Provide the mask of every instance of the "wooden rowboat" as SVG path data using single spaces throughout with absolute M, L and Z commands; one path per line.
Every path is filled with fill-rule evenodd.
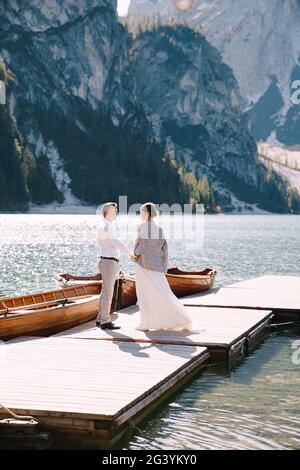
M 203 271 L 199 272 L 190 272 L 182 271 L 177 268 L 172 268 L 167 271 L 166 277 L 171 288 L 175 295 L 180 298 L 186 296 L 209 290 L 213 287 L 217 273 L 217 270 L 208 268 Z
M 118 310 L 135 304 L 137 300 L 136 293 L 135 284 L 135 280 L 134 276 L 129 275 L 120 277 L 116 282 L 114 298 L 112 305 L 112 311 Z M 92 276 L 81 277 L 79 276 L 72 276 L 65 274 L 59 274 L 55 276 L 55 280 L 58 286 L 62 288 L 70 287 L 83 286 L 98 286 L 98 293 L 100 294 L 102 284 L 101 275 L 99 274 Z M 68 276 L 67 278 L 63 276 Z
M 81 286 L 22 296 L 17 297 L 7 298 L 0 300 L 0 339 L 5 340 L 21 336 L 31 335 L 32 336 L 45 336 L 65 330 L 89 321 L 95 317 L 97 313 L 99 301 L 99 286 Z
M 217 270 L 208 268 L 200 272 L 191 272 L 183 271 L 177 268 L 170 268 L 166 274 L 166 277 L 172 290 L 177 297 L 182 297 L 205 291 L 210 289 L 213 287 L 217 273 Z M 76 285 L 83 282 L 87 285 L 94 282 L 94 279 L 101 279 L 101 275 L 99 274 L 89 277 L 81 277 L 71 276 L 67 273 L 62 275 L 58 275 L 56 279 L 59 285 L 62 287 L 66 285 Z M 124 283 L 121 290 L 123 294 L 121 294 L 124 298 L 122 304 L 126 303 L 124 299 L 131 299 L 126 305 L 131 305 L 136 303 L 135 279 L 134 273 L 132 275 L 124 277 Z M 68 280 L 63 276 L 66 276 Z
M 102 286 L 102 281 L 92 281 L 84 284 L 82 282 L 77 285 L 47 292 L 10 298 L 0 299 L 0 340 L 6 340 L 21 336 L 46 336 L 66 330 L 95 319 L 98 313 L 99 301 L 99 297 Z M 123 279 L 116 281 L 114 296 L 111 309 L 112 311 L 129 306 L 136 302 L 135 290 L 135 282 L 125 281 Z M 133 284 L 134 289 L 129 286 Z

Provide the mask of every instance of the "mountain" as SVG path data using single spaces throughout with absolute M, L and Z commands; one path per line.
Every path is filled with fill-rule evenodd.
M 259 143 L 258 147 L 259 153 L 259 157 L 263 163 L 267 166 L 268 164 L 271 165 L 274 171 L 279 174 L 286 180 L 289 182 L 290 186 L 297 189 L 300 194 L 300 150 L 295 148 L 291 150 L 285 148 L 274 146 L 264 143 Z
M 124 28 L 118 23 L 116 13 L 116 1 L 106 0 L 56 0 L 23 2 L 19 0 L 0 3 L 0 54 L 6 67 L 15 78 L 13 86 L 8 87 L 8 101 L 6 113 L 18 131 L 20 152 L 19 159 L 26 196 L 20 202 L 17 196 L 9 203 L 2 200 L 2 209 L 9 209 L 19 204 L 20 210 L 29 201 L 37 204 L 50 202 L 55 199 L 67 205 L 73 205 L 85 203 L 96 205 L 107 199 L 115 199 L 118 194 L 127 194 L 130 201 L 136 202 L 137 198 L 150 199 L 156 198 L 176 200 L 181 198 L 181 185 L 178 173 L 167 159 L 163 159 L 163 149 L 153 141 L 151 127 L 141 107 L 132 96 L 128 71 L 128 56 L 127 43 L 130 37 Z M 31 167 L 41 166 L 52 179 L 54 190 L 48 191 L 42 180 L 33 179 L 31 169 L 23 168 L 23 152 L 30 152 L 33 161 Z M 148 166 L 161 167 L 161 174 L 149 174 Z M 14 174 L 5 170 L 5 175 L 9 186 Z
M 205 176 L 211 185 L 216 199 L 221 202 L 223 210 L 235 208 L 245 209 L 243 201 L 270 210 L 280 210 L 279 206 L 284 207 L 287 189 L 278 176 L 270 174 L 270 170 L 258 157 L 256 144 L 249 131 L 246 116 L 242 116 L 240 95 L 237 82 L 230 68 L 224 64 L 218 51 L 198 32 L 173 19 L 167 20 L 151 17 L 143 21 L 134 17 L 122 20 L 133 36 L 129 55 L 131 66 L 131 72 L 135 85 L 134 92 L 145 109 L 146 114 L 150 117 L 157 141 L 164 144 L 171 156 L 184 163 L 198 179 Z
M 220 55 L 200 34 L 181 24 L 147 24 L 145 30 L 135 31 L 131 24 L 120 24 L 116 12 L 116 1 L 108 0 L 9 0 L 0 3 L 0 77 L 7 85 L 7 104 L 0 107 L 0 210 L 26 210 L 31 204 L 48 204 L 55 201 L 65 205 L 99 204 L 105 200 L 115 200 L 120 195 L 127 195 L 129 203 L 151 200 L 168 203 L 203 202 L 209 210 L 232 210 L 255 204 L 264 209 L 287 212 L 296 209 L 296 197 L 291 196 L 283 180 L 269 171 L 258 157 L 256 145 L 248 130 L 247 118 L 241 114 L 240 97 L 236 81 L 229 67 L 222 62 Z
M 269 141 L 274 144 L 295 145 L 300 143 L 300 112 L 299 103 L 300 75 L 300 0 L 223 0 L 193 0 L 189 9 L 184 12 L 177 10 L 171 0 L 131 0 L 129 12 L 146 15 L 156 12 L 168 15 L 175 15 L 186 20 L 191 27 L 201 27 L 207 39 L 220 51 L 223 61 L 231 67 L 237 80 L 243 100 L 242 105 L 244 112 L 248 114 L 252 133 L 257 140 Z M 188 0 L 178 0 L 178 4 L 189 4 Z

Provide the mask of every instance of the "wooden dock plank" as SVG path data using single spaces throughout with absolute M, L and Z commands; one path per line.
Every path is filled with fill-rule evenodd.
M 183 298 L 182 301 L 186 306 L 202 306 L 230 308 L 281 311 L 294 311 L 296 312 L 300 310 L 300 294 L 295 291 L 282 292 L 280 289 L 247 288 L 247 287 L 228 287 L 214 290 L 210 293 L 197 294 Z
M 293 313 L 298 316 L 300 312 L 300 276 L 263 276 L 252 279 L 235 283 L 223 288 L 215 289 L 211 291 L 186 297 L 181 301 L 187 306 L 193 306 L 197 307 L 201 306 L 214 307 L 271 310 L 283 315 L 287 312 Z
M 142 344 L 129 342 L 94 341 L 78 340 L 52 337 L 25 341 L 14 341 L 6 343 L 4 360 L 1 368 L 0 403 L 23 414 L 32 414 L 36 416 L 66 417 L 86 419 L 101 419 L 110 420 L 124 410 L 129 409 L 146 398 L 151 402 L 152 392 L 161 395 L 166 391 L 164 385 L 171 379 L 176 380 L 177 375 L 187 368 L 191 369 L 196 368 L 208 358 L 207 350 L 201 347 L 187 346 Z
M 91 322 L 58 334 L 57 333 L 56 337 L 98 340 L 109 340 L 147 342 L 183 345 L 190 344 L 207 347 L 216 346 L 227 348 L 254 329 L 261 323 L 269 319 L 272 315 L 271 311 L 232 309 L 217 308 L 213 309 L 209 308 L 201 308 L 187 307 L 187 311 L 192 319 L 195 328 L 195 332 L 182 332 L 156 331 L 144 332 L 135 330 L 139 323 L 139 311 L 138 306 L 133 306 L 119 311 L 117 323 L 121 326 L 121 330 L 102 330 L 95 327 L 95 322 Z
M 273 276 L 269 275 L 234 283 L 229 285 L 224 288 L 242 288 L 272 291 L 279 292 L 283 295 L 287 292 L 294 292 L 295 294 L 300 293 L 300 277 L 294 276 Z

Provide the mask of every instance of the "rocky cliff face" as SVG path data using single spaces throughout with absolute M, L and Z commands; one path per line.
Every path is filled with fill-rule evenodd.
M 70 187 L 71 180 L 66 167 L 71 158 L 72 148 L 66 141 L 63 149 L 58 149 L 66 132 L 65 125 L 69 126 L 71 135 L 77 131 L 85 134 L 84 112 L 92 114 L 105 113 L 109 108 L 112 119 L 117 120 L 123 116 L 126 97 L 120 87 L 126 43 L 126 35 L 122 37 L 122 27 L 117 23 L 115 15 L 116 2 L 93 0 L 72 1 L 53 0 L 45 2 L 36 0 L 32 2 L 17 1 L 1 3 L 0 8 L 1 33 L 0 34 L 1 54 L 6 64 L 16 76 L 16 85 L 9 98 L 10 110 L 19 127 L 24 148 L 30 147 L 37 158 L 46 155 L 50 163 L 52 175 L 59 189 L 65 196 L 68 203 L 73 199 Z M 77 160 L 84 159 L 82 153 Z
M 140 35 L 132 44 L 130 58 L 132 66 L 132 75 L 135 80 L 135 93 L 145 108 L 147 114 L 151 119 L 159 141 L 165 141 L 170 149 L 201 174 L 206 167 L 206 171 L 226 169 L 242 181 L 254 186 L 257 182 L 256 147 L 245 125 L 241 120 L 240 105 L 240 98 L 236 82 L 231 71 L 222 61 L 216 50 L 200 35 L 181 25 L 175 27 L 163 26 Z
M 116 1 L 106 0 L 37 0 L 29 2 L 11 0 L 0 4 L 0 53 L 7 68 L 15 77 L 14 86 L 9 88 L 7 111 L 14 121 L 20 137 L 20 164 L 23 169 L 23 153 L 29 150 L 35 160 L 33 166 L 46 159 L 59 199 L 68 205 L 84 203 L 97 204 L 106 199 L 113 199 L 120 194 L 127 194 L 131 200 L 137 197 L 136 183 L 142 180 L 141 198 L 157 195 L 164 199 L 167 185 L 158 175 L 150 178 L 145 170 L 150 159 L 156 166 L 160 161 L 167 174 L 171 173 L 175 183 L 169 197 L 177 198 L 179 194 L 179 180 L 169 162 L 162 162 L 162 149 L 152 144 L 152 130 L 143 111 L 133 97 L 128 74 L 128 44 L 129 36 L 123 26 L 118 23 L 116 15 Z M 39 198 L 35 197 L 37 182 L 31 184 L 32 176 L 24 178 L 28 191 L 28 198 L 37 203 L 50 202 L 54 194 L 44 194 L 43 186 L 39 192 Z M 8 179 L 10 175 L 7 170 L 5 175 Z
M 0 9 L 1 30 L 0 36 L 2 55 L 8 64 L 22 72 L 18 78 L 20 93 L 36 95 L 36 102 L 40 97 L 37 92 L 38 85 L 41 93 L 47 89 L 56 91 L 51 101 L 61 107 L 66 107 L 70 96 L 81 99 L 95 110 L 109 110 L 116 121 L 124 112 L 126 98 L 121 87 L 121 79 L 126 59 L 126 34 L 115 18 L 116 1 L 98 0 L 65 1 L 61 0 L 35 0 L 30 2 L 16 1 L 1 2 Z
M 171 0 L 131 0 L 130 12 L 142 14 L 157 12 L 184 17 L 193 28 L 201 25 L 208 40 L 221 52 L 223 61 L 231 67 L 237 79 L 243 100 L 243 109 L 249 114 L 252 132 L 257 139 L 268 140 L 275 143 L 280 142 L 287 145 L 300 144 L 300 111 L 299 104 L 293 104 L 292 97 L 296 90 L 291 87 L 293 83 L 300 78 L 300 0 L 250 0 L 216 0 L 208 2 L 204 0 L 194 0 L 191 7 L 185 12 L 179 13 Z
M 0 180 L 4 181 L 5 193 L 1 200 L 1 209 L 24 209 L 29 201 L 39 204 L 58 200 L 66 204 L 97 204 L 107 199 L 116 199 L 119 194 L 127 194 L 130 202 L 151 199 L 168 202 L 188 202 L 196 182 L 189 183 L 190 176 L 183 167 L 189 167 L 199 178 L 205 175 L 214 189 L 216 202 L 228 210 L 235 207 L 237 199 L 273 210 L 289 210 L 285 197 L 285 187 L 278 179 L 271 189 L 278 196 L 274 203 L 268 195 L 270 190 L 265 169 L 258 160 L 254 142 L 241 115 L 239 91 L 231 70 L 223 64 L 218 53 L 202 36 L 183 26 L 157 26 L 134 37 L 117 21 L 115 0 L 35 0 L 31 1 L 9 0 L 0 4 L 0 56 L 3 62 L 0 70 L 8 87 L 8 101 L 5 107 L 0 105 L 1 133 L 6 136 L 4 147 L 0 145 Z
M 205 175 L 212 185 L 217 199 L 222 201 L 223 206 L 231 208 L 235 205 L 242 208 L 244 204 L 239 204 L 236 199 L 253 203 L 257 202 L 262 207 L 276 210 L 272 203 L 266 195 L 269 191 L 266 168 L 257 157 L 256 143 L 249 133 L 247 120 L 242 117 L 241 100 L 237 83 L 230 68 L 222 62 L 220 55 L 214 47 L 209 44 L 201 34 L 181 24 L 159 25 L 159 21 L 152 18 L 142 26 L 130 49 L 131 74 L 135 81 L 135 93 L 151 120 L 159 142 L 164 144 L 171 155 L 182 161 L 200 178 Z M 133 25 L 133 34 L 137 29 L 135 23 L 129 19 L 126 23 Z M 280 178 L 276 179 L 280 187 Z

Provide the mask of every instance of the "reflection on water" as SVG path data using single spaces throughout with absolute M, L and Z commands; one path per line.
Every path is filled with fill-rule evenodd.
M 130 440 L 122 444 L 123 448 L 172 449 L 198 449 L 221 448 L 253 449 L 266 448 L 299 448 L 300 423 L 299 402 L 299 366 L 292 364 L 292 341 L 299 336 L 299 330 L 290 333 L 273 335 L 256 351 L 230 372 L 218 371 L 205 372 L 172 401 L 141 426 L 143 432 L 134 434 Z M 15 294 L 55 288 L 53 275 L 59 271 L 67 271 L 84 275 L 96 272 L 98 255 L 97 236 L 98 219 L 94 216 L 64 215 L 0 215 L 0 292 Z M 205 216 L 205 245 L 186 252 L 179 241 L 170 243 L 170 265 L 196 270 L 209 266 L 219 266 L 218 286 L 266 274 L 300 275 L 300 252 L 299 248 L 300 216 L 238 216 Z M 122 260 L 122 270 L 132 271 L 134 267 L 128 260 Z M 121 233 L 126 220 L 121 216 L 119 223 Z M 131 225 L 136 226 L 137 220 L 133 220 Z M 133 245 L 133 236 L 128 245 Z
M 97 270 L 98 249 L 97 242 L 97 225 L 99 220 L 96 216 L 68 215 L 0 215 L 0 290 L 9 293 L 19 293 L 44 289 L 51 289 L 55 286 L 52 276 L 59 271 L 67 271 L 80 274 L 93 273 Z M 170 265 L 186 269 L 199 270 L 208 266 L 216 266 L 220 269 L 217 281 L 218 286 L 266 274 L 300 275 L 300 252 L 299 248 L 300 216 L 231 216 L 205 216 L 204 247 L 200 236 L 198 247 L 183 249 L 182 243 L 178 240 L 170 242 Z M 131 229 L 127 245 L 133 247 L 135 231 L 139 218 L 132 217 L 130 225 Z M 126 271 L 132 271 L 135 266 L 123 257 L 121 267 Z M 125 217 L 121 216 L 118 224 L 121 235 L 127 222 Z
M 300 400 L 299 396 L 300 384 L 299 366 L 293 365 L 291 360 L 292 348 L 292 341 L 299 336 L 300 330 L 286 334 L 274 335 L 267 339 L 261 347 L 229 372 L 217 370 L 203 373 L 170 403 L 162 408 L 152 419 L 139 428 L 143 430 L 132 436 L 129 442 L 123 442 L 119 448 L 129 449 L 295 449 L 300 447 Z

